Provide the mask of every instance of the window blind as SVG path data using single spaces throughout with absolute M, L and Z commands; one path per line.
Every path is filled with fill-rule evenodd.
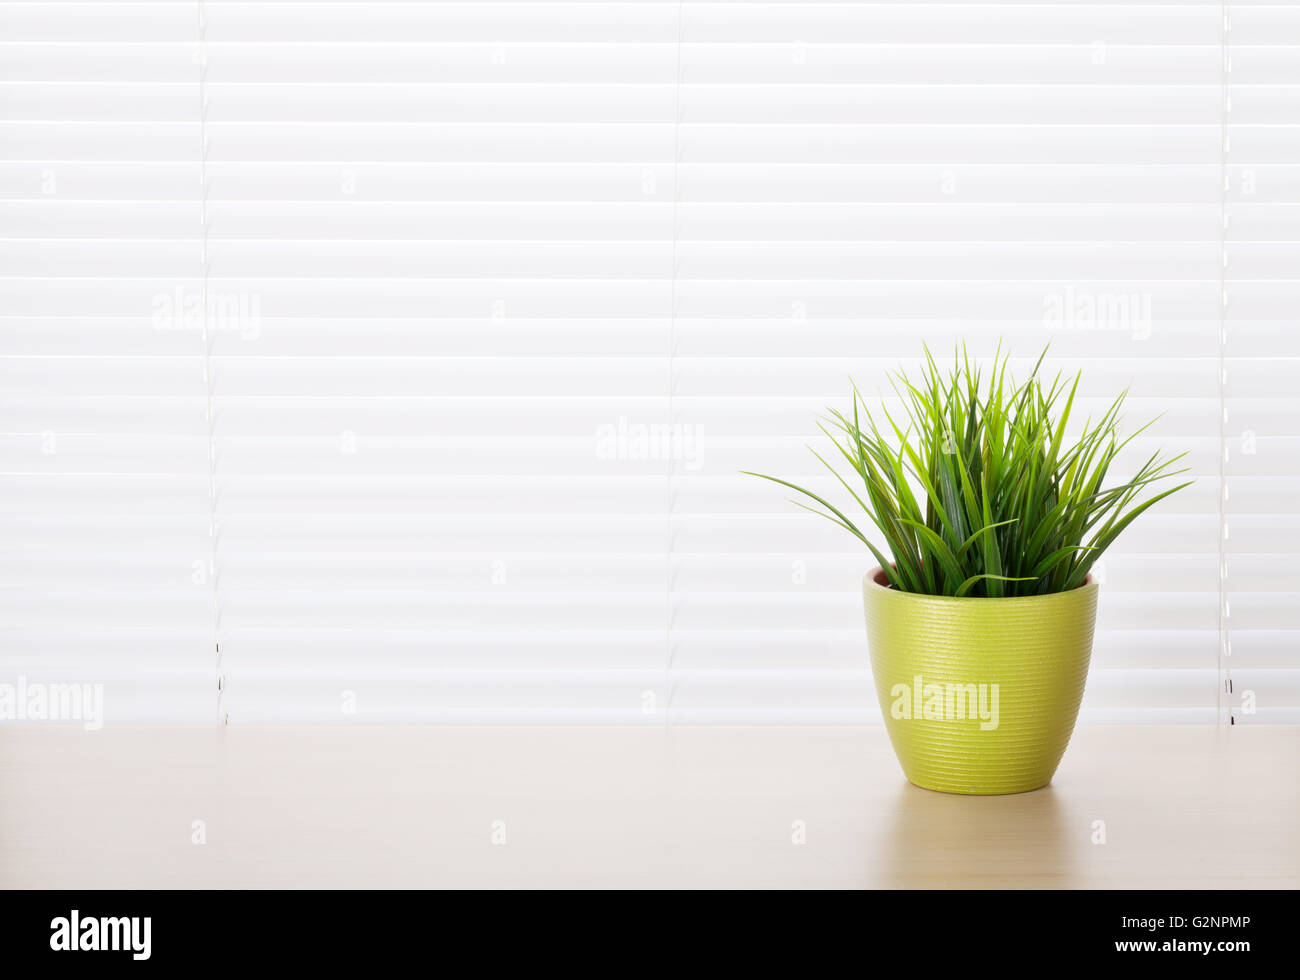
M 838 497 L 808 449 L 822 408 L 847 402 L 850 376 L 868 393 L 887 393 L 886 372 L 962 341 L 984 357 L 1001 341 L 1023 374 L 1049 342 L 1053 368 L 1085 370 L 1085 405 L 1096 409 L 1128 386 L 1133 424 L 1163 413 L 1127 458 L 1184 448 L 1197 482 L 1134 526 L 1109 553 L 1084 721 L 1293 721 L 1300 717 L 1293 492 L 1300 421 L 1289 387 L 1295 347 L 1297 9 L 1206 4 L 536 3 L 2 3 L 0 215 L 4 664 L 8 673 L 106 682 L 105 715 L 128 720 L 643 723 L 868 722 L 878 718 L 867 665 L 859 586 L 870 556 L 740 469 L 777 473 Z

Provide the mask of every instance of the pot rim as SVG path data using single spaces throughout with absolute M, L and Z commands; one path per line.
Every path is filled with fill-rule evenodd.
M 1093 574 L 1089 572 L 1083 584 L 1071 590 L 1030 596 L 1007 596 L 999 597 L 977 596 L 949 596 L 907 592 L 896 589 L 889 585 L 882 566 L 878 565 L 868 571 L 864 578 L 864 588 L 875 589 L 886 594 L 933 602 L 945 602 L 965 604 L 976 603 L 1011 603 L 1042 602 L 1069 596 L 1079 596 L 1089 590 L 1097 591 L 1100 587 Z

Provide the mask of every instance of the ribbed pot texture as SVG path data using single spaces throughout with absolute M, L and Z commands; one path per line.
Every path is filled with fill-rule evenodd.
M 1019 793 L 1040 788 L 1051 780 L 1072 734 L 1088 671 L 1099 588 L 1090 575 L 1083 586 L 1067 592 L 1039 596 L 1000 598 L 960 598 L 907 593 L 890 588 L 881 568 L 867 574 L 863 590 L 873 678 L 890 739 L 907 778 L 920 787 L 944 792 L 978 795 Z

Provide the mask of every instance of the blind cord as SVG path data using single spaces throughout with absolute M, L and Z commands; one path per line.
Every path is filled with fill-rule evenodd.
M 207 205 L 208 183 L 206 164 L 208 151 L 206 75 L 207 71 L 206 29 L 207 25 L 204 0 L 197 0 L 197 35 L 195 58 L 198 74 L 200 263 L 201 301 L 200 317 L 207 440 L 208 513 L 208 579 L 211 591 L 212 621 L 217 692 L 216 705 L 218 724 L 228 724 L 229 716 L 225 708 L 226 679 L 221 648 L 219 587 L 217 562 L 218 542 L 215 431 L 215 419 L 213 399 L 213 376 L 209 322 L 209 263 L 208 248 L 209 226 Z
M 1219 591 L 1218 628 L 1218 668 L 1220 680 L 1217 691 L 1218 717 L 1222 724 L 1225 702 L 1229 726 L 1236 724 L 1231 697 L 1234 693 L 1229 661 L 1231 656 L 1230 617 L 1231 611 L 1227 585 L 1229 573 L 1227 543 L 1229 536 L 1227 509 L 1229 494 L 1227 465 L 1229 457 L 1226 390 L 1228 381 L 1226 355 L 1229 295 L 1228 290 L 1229 173 L 1231 97 L 1229 79 L 1232 67 L 1230 42 L 1231 8 L 1226 2 L 1221 7 L 1221 58 L 1220 75 L 1221 89 L 1220 122 L 1221 126 L 1219 199 L 1221 215 L 1220 228 L 1220 319 L 1218 340 L 1219 398 L 1219 450 L 1218 466 L 1219 486 L 1218 583 Z
M 675 55 L 671 218 L 670 281 L 670 307 L 668 324 L 667 371 L 667 414 L 666 467 L 665 586 L 664 726 L 670 725 L 673 690 L 672 670 L 673 666 L 673 555 L 674 457 L 684 441 L 675 428 L 674 400 L 677 299 L 677 266 L 680 132 L 682 52 L 684 29 L 684 0 L 679 0 L 677 7 L 677 35 Z

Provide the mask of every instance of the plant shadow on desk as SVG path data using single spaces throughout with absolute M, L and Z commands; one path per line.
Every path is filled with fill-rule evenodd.
M 881 839 L 880 871 L 884 888 L 1036 888 L 1079 887 L 1081 871 L 1081 848 L 1088 846 L 1087 828 L 1068 821 L 1065 809 L 1052 787 L 1015 795 L 972 797 L 931 791 L 906 783 L 900 785 Z

